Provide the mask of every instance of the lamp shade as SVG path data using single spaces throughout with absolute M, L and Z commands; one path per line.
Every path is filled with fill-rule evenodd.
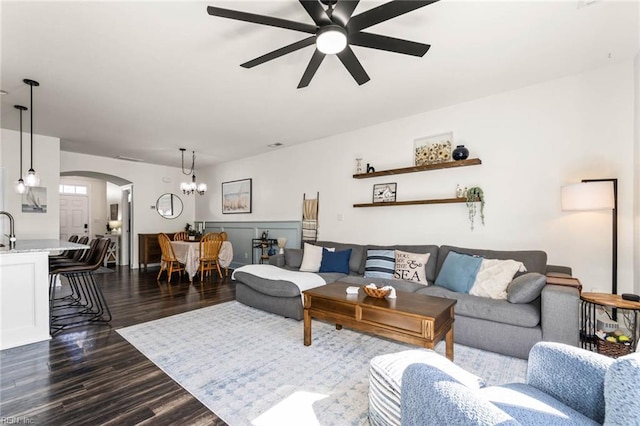
M 585 182 L 563 186 L 561 189 L 561 202 L 563 211 L 607 210 L 614 209 L 614 190 L 612 181 L 597 181 L 595 182 Z

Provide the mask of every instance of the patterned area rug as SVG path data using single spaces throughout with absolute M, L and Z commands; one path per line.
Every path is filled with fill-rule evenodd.
M 166 373 L 231 426 L 248 425 L 368 425 L 368 362 L 375 356 L 414 348 L 416 347 L 344 329 L 339 331 L 334 326 L 314 320 L 312 330 L 312 346 L 303 346 L 303 323 L 251 308 L 234 301 L 120 329 L 119 333 Z M 454 345 L 455 363 L 485 379 L 489 385 L 525 381 L 526 361 L 462 346 Z M 435 350 L 444 355 L 444 344 L 440 343 Z

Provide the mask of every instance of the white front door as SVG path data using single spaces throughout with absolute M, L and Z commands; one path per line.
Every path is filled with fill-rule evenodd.
M 89 229 L 88 196 L 82 195 L 60 195 L 60 240 L 68 240 L 69 236 L 75 234 L 79 236 L 88 235 Z

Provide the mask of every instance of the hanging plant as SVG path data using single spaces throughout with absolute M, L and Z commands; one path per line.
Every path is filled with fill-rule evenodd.
M 474 229 L 474 223 L 477 212 L 478 207 L 478 203 L 480 203 L 480 217 L 482 225 L 485 225 L 484 218 L 484 212 L 485 200 L 483 190 L 479 187 L 471 187 L 466 192 L 466 203 L 468 210 L 470 223 L 472 232 Z

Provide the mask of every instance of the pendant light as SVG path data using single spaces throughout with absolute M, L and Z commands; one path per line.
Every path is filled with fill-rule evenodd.
M 185 195 L 189 195 L 195 192 L 202 195 L 207 191 L 207 185 L 204 183 L 196 183 L 195 168 L 195 151 L 192 151 L 192 162 L 191 169 L 187 172 L 185 172 L 184 165 L 184 153 L 186 149 L 180 148 L 181 153 L 182 157 L 182 173 L 185 175 L 192 175 L 192 179 L 191 182 L 182 182 L 180 186 L 181 189 Z
M 19 110 L 20 114 L 20 171 L 19 178 L 16 184 L 15 189 L 17 193 L 22 194 L 26 193 L 27 188 L 22 177 L 23 172 L 22 168 L 23 162 L 23 139 L 22 112 L 28 109 L 28 108 L 21 105 L 14 105 L 15 108 Z
M 30 168 L 25 179 L 25 185 L 31 187 L 38 186 L 40 182 L 39 176 L 36 173 L 33 167 L 33 86 L 39 86 L 39 82 L 29 79 L 25 79 L 22 81 L 30 86 L 30 124 L 31 128 L 30 143 Z

